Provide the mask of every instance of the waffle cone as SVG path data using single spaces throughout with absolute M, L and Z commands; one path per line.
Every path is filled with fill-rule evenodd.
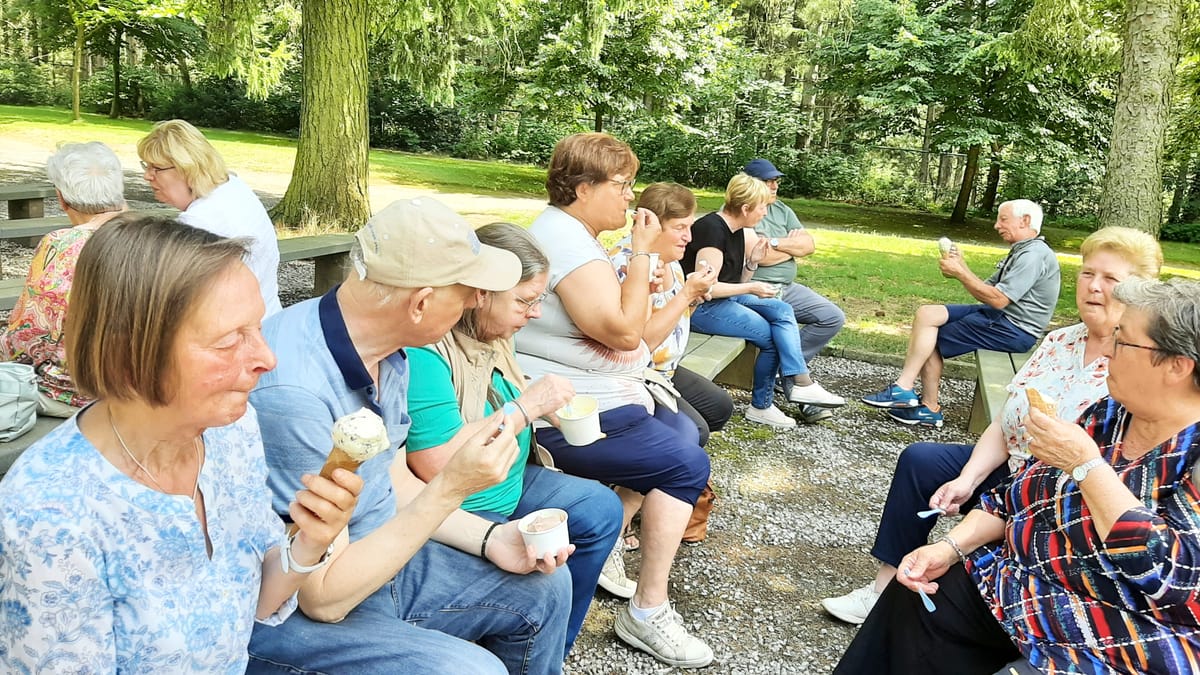
M 1051 417 L 1057 417 L 1057 405 L 1052 401 L 1047 399 L 1035 389 L 1031 387 L 1026 387 L 1026 393 L 1031 406 Z
M 328 456 L 325 463 L 320 472 L 320 475 L 325 478 L 330 479 L 334 470 L 338 468 L 342 468 L 352 472 L 356 472 L 362 462 L 352 457 L 340 448 L 334 447 Z

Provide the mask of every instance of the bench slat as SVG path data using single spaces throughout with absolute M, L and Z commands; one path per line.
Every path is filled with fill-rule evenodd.
M 977 379 L 971 415 L 968 424 L 968 430 L 973 434 L 981 434 L 991 422 L 1002 407 L 1008 395 L 1007 386 L 1015 375 L 1032 356 L 1033 351 L 1012 354 L 978 349 L 975 353 L 977 372 Z
M 710 380 L 715 379 L 719 373 L 733 362 L 745 347 L 745 340 L 724 336 L 715 336 L 694 332 L 690 333 L 684 356 L 680 363 L 684 367 Z
M 6 185 L 0 185 L 0 199 L 5 201 L 12 200 L 38 199 L 52 197 L 56 196 L 56 191 L 53 185 L 49 184 L 8 184 Z

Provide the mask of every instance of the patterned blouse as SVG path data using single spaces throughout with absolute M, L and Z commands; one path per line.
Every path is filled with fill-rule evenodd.
M 675 369 L 685 353 L 690 330 L 690 317 L 694 308 L 689 306 L 684 312 L 679 321 L 657 349 L 653 350 L 650 366 L 668 375 L 673 375 Z M 665 269 L 671 276 L 672 285 L 662 292 L 651 294 L 652 311 L 658 311 L 664 307 L 683 290 L 685 279 L 681 265 L 677 261 L 665 265 Z M 630 236 L 627 236 L 607 252 L 616 270 L 619 280 L 623 283 L 627 275 L 628 262 L 633 253 Z
M 1009 395 L 1000 417 L 1001 430 L 1011 457 L 1010 466 L 1014 471 L 1030 456 L 1025 426 L 1022 421 L 1029 413 L 1029 402 L 1025 392 L 1027 386 L 1032 385 L 1047 398 L 1057 402 L 1058 418 L 1074 422 L 1094 402 L 1107 395 L 1108 356 L 1099 356 L 1089 363 L 1084 362 L 1088 329 L 1081 323 L 1053 331 L 1047 335 L 1033 356 L 1015 376 L 1007 387 Z
M 1100 540 L 1078 484 L 1061 470 L 1036 461 L 981 499 L 980 508 L 1006 520 L 1004 540 L 994 545 L 981 547 L 970 555 L 967 567 L 994 615 L 1032 664 L 1047 673 L 1200 673 L 1200 491 L 1192 471 L 1200 455 L 1200 423 L 1194 424 L 1138 459 L 1126 460 L 1119 455 L 1131 417 L 1116 401 L 1105 397 L 1089 409 L 1080 421 L 1126 485 L 1145 505 L 1123 513 L 1105 540 Z
M 82 435 L 72 417 L 24 453 L 0 484 L 0 672 L 113 673 L 243 673 L 247 662 L 247 646 L 255 618 L 264 554 L 284 541 L 283 523 L 271 508 L 262 443 L 252 408 L 238 423 L 204 432 L 206 455 L 200 479 L 212 548 L 211 560 L 191 496 L 167 495 L 151 490 L 118 471 Z M 294 610 L 295 596 L 264 623 L 279 624 Z
M 89 401 L 76 393 L 65 366 L 66 359 L 63 330 L 69 294 L 77 261 L 83 247 L 96 229 L 85 227 L 73 227 L 54 231 L 44 236 L 34 251 L 26 283 L 11 313 L 7 330 L 0 332 L 0 361 L 16 361 L 33 365 L 37 373 L 39 391 L 48 397 L 71 406 L 81 407 Z

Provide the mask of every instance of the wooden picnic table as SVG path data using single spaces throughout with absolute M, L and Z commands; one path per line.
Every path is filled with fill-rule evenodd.
M 8 219 L 13 220 L 17 219 L 40 218 L 44 216 L 44 199 L 48 197 L 56 197 L 56 191 L 53 185 L 47 184 L 12 184 L 8 185 L 0 185 L 0 200 L 6 201 L 8 205 Z

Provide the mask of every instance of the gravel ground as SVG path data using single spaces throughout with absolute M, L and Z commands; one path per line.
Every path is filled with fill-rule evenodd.
M 700 547 L 681 547 L 672 577 L 671 596 L 690 629 L 709 642 L 716 655 L 714 663 L 700 672 L 743 675 L 829 673 L 857 630 L 824 614 L 819 599 L 848 592 L 874 576 L 875 564 L 868 553 L 897 454 L 914 441 L 969 442 L 966 427 L 974 383 L 947 379 L 941 398 L 947 410 L 947 426 L 940 430 L 912 429 L 891 422 L 879 411 L 856 402 L 858 396 L 877 390 L 895 378 L 896 368 L 833 357 L 821 357 L 813 370 L 825 387 L 854 400 L 827 422 L 780 432 L 746 422 L 740 414 L 708 444 L 718 500 L 711 516 L 708 539 Z M 619 600 L 599 590 L 584 628 L 565 668 L 568 675 L 687 672 L 668 667 L 618 641 L 612 628 Z M 311 262 L 286 263 L 280 270 L 281 298 L 286 306 L 307 297 L 314 276 Z M 32 249 L 10 241 L 0 241 L 0 278 L 26 274 Z M 158 207 L 137 173 L 126 173 L 133 209 Z M 40 170 L 0 169 L 1 182 L 45 181 Z M 630 575 L 635 577 L 641 553 L 625 554 Z M 733 391 L 739 410 L 749 403 L 748 392 Z M 269 207 L 279 196 L 259 193 Z M 47 216 L 61 213 L 47 200 Z M 6 205 L 0 201 L 0 218 L 7 218 Z

